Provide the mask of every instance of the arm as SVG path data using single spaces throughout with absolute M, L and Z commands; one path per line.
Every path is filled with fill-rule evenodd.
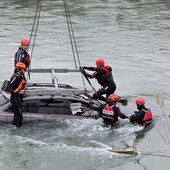
M 80 70 L 84 75 L 85 76 L 91 79 L 96 77 L 94 77 L 94 73 L 92 74 L 88 74 L 84 69 L 88 67 L 81 67 L 79 68 Z
M 122 118 L 120 119 L 125 119 L 129 117 L 125 115 L 126 114 L 121 113 L 119 108 L 117 107 L 115 107 L 115 112 L 117 113 L 118 117 Z
M 83 66 L 82 69 L 84 69 L 92 71 L 96 71 L 97 69 L 97 67 L 89 67 Z

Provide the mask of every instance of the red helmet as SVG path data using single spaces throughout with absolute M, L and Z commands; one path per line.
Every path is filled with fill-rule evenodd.
M 100 58 L 96 60 L 96 65 L 100 66 L 104 66 L 105 62 L 102 58 Z
M 120 97 L 119 96 L 115 94 L 111 94 L 111 96 L 110 94 L 108 98 L 111 102 L 116 103 L 119 101 Z
M 19 69 L 26 69 L 26 65 L 24 63 L 20 62 L 18 62 L 15 67 Z
M 141 106 L 145 104 L 145 100 L 143 98 L 139 98 L 137 99 L 136 100 L 136 104 Z
M 25 39 L 22 39 L 21 41 L 21 45 L 28 46 L 30 44 L 29 40 Z

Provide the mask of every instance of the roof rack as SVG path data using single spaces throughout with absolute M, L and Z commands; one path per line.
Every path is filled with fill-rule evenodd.
M 79 91 L 78 89 L 71 87 L 73 86 L 62 85 L 58 83 L 58 79 L 55 74 L 56 73 L 63 73 L 76 72 L 80 72 L 80 70 L 76 69 L 56 69 L 52 68 L 48 69 L 30 69 L 30 72 L 35 73 L 51 73 L 52 77 L 52 83 L 50 87 L 52 88 L 46 88 L 42 89 L 38 88 L 36 89 L 33 87 L 38 87 L 38 84 L 34 83 L 29 85 L 28 83 L 28 87 L 30 87 L 28 91 L 30 92 L 28 93 L 33 93 L 38 94 L 38 92 L 42 93 L 43 92 L 45 94 L 57 94 L 61 93 L 62 95 L 63 93 L 70 94 L 68 93 L 72 94 L 76 92 L 74 91 Z M 44 87 L 48 86 L 49 84 L 45 83 L 47 84 L 44 84 Z M 43 87 L 43 84 L 39 85 L 42 87 Z M 51 89 L 54 87 L 56 89 Z M 34 88 L 31 88 L 32 87 Z

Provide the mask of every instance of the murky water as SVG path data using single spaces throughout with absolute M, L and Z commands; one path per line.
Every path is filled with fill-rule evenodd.
M 166 113 L 169 114 L 170 98 L 170 92 L 169 88 L 170 76 L 170 1 L 166 0 L 99 0 L 87 1 L 79 0 L 69 0 L 69 5 L 79 53 L 81 64 L 93 66 L 96 58 L 103 57 L 109 65 L 113 66 L 113 72 L 117 88 L 116 92 L 121 95 L 128 97 L 132 104 L 136 96 L 142 96 L 147 99 L 146 105 L 152 109 L 156 117 L 156 123 L 154 127 L 143 135 L 136 136 L 132 127 L 127 127 L 127 122 L 121 122 L 121 127 L 113 130 L 103 127 L 101 120 L 66 121 L 58 125 L 54 124 L 40 123 L 27 124 L 19 130 L 15 129 L 9 125 L 0 125 L 0 148 L 1 152 L 0 161 L 0 169 L 12 170 L 15 169 L 46 169 L 50 170 L 59 169 L 101 170 L 122 169 L 147 169 L 152 170 L 163 169 L 168 170 L 168 158 L 148 156 L 135 157 L 113 154 L 106 151 L 106 148 L 111 147 L 118 149 L 126 148 L 126 141 L 136 140 L 139 151 L 150 153 L 170 155 L 170 150 L 162 138 L 161 133 L 165 138 L 164 127 L 165 123 L 159 107 L 156 103 L 156 96 L 157 94 L 164 99 L 166 107 Z M 63 5 L 63 1 L 49 0 L 45 0 L 43 5 L 35 47 L 32 59 L 32 68 L 74 68 L 74 64 L 66 22 Z M 32 0 L 1 0 L 0 7 L 0 85 L 4 79 L 9 79 L 13 71 L 13 57 L 19 45 L 20 39 L 30 35 L 36 7 L 36 1 Z M 76 74 L 68 75 L 59 75 L 59 81 L 83 88 L 81 77 Z M 46 76 L 34 77 L 42 81 L 49 80 Z M 99 85 L 94 81 L 92 81 L 97 89 Z M 126 114 L 131 114 L 129 109 Z

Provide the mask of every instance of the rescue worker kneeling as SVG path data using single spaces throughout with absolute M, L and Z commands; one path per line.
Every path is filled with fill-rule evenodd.
M 142 98 L 138 98 L 137 100 L 136 98 L 136 103 L 138 111 L 135 111 L 134 114 L 133 113 L 130 117 L 130 122 L 134 124 L 138 124 L 144 126 L 148 126 L 152 121 L 152 113 L 150 109 L 145 107 L 145 100 Z
M 119 96 L 118 96 L 115 94 L 110 94 L 108 98 L 109 102 L 104 108 L 102 112 L 102 116 L 103 120 L 106 125 L 110 125 L 112 126 L 118 121 L 118 117 L 122 118 L 120 119 L 125 119 L 129 117 L 127 116 L 120 111 L 119 107 L 116 106 L 116 104 L 119 100 Z
M 15 71 L 10 80 L 8 90 L 11 94 L 11 101 L 13 109 L 14 114 L 14 118 L 13 119 L 12 124 L 19 128 L 22 126 L 22 119 L 23 121 L 22 112 L 22 104 L 21 100 L 22 100 L 20 92 L 26 90 L 26 80 L 24 75 L 26 70 L 26 65 L 24 63 L 20 62 L 18 62 L 15 67 Z

